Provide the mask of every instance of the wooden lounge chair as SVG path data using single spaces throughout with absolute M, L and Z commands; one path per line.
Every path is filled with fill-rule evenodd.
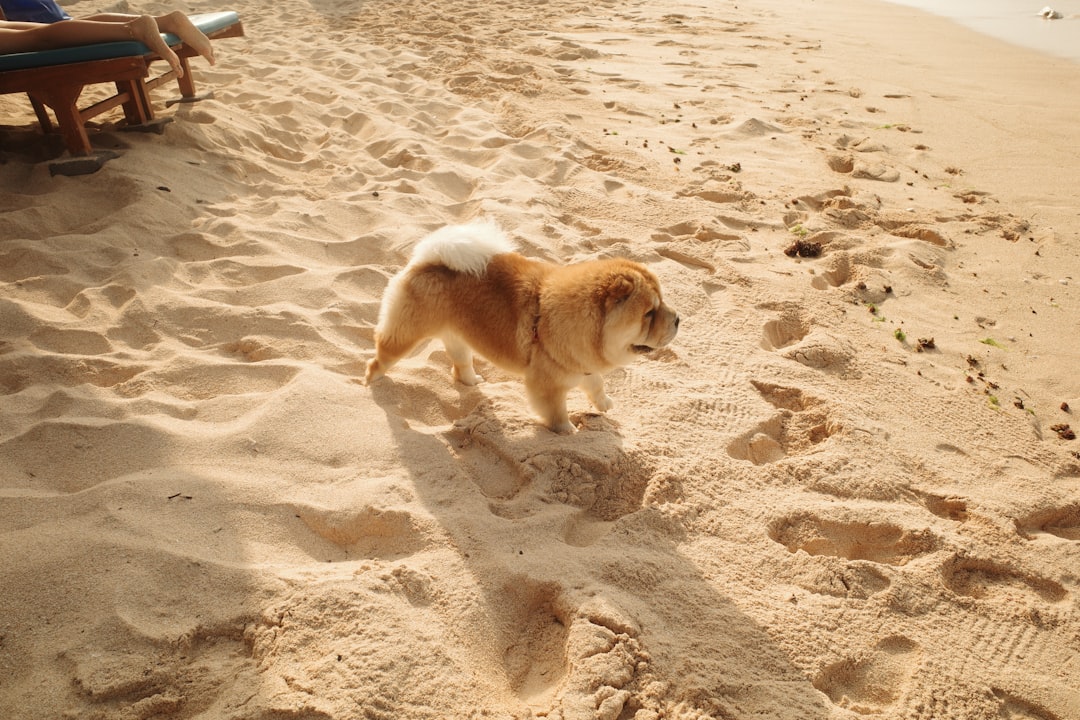
M 123 107 L 125 127 L 161 131 L 161 121 L 155 121 L 149 91 L 171 80 L 177 79 L 181 96 L 177 101 L 191 101 L 211 95 L 197 95 L 188 59 L 198 54 L 171 34 L 165 34 L 165 39 L 178 55 L 184 72 L 180 79 L 172 68 L 163 74 L 151 76 L 150 65 L 160 58 L 141 43 L 132 41 L 95 44 L 54 50 L 0 55 L 0 94 L 24 92 L 28 94 L 43 132 L 52 132 L 58 129 L 71 156 L 82 160 L 53 166 L 53 174 L 81 174 L 95 171 L 116 154 L 107 152 L 95 153 L 86 131 L 86 121 L 112 109 Z M 243 27 L 236 12 L 219 12 L 189 16 L 193 23 L 212 40 L 243 36 Z M 85 108 L 79 108 L 78 101 L 85 87 L 103 83 L 114 83 L 116 93 Z M 51 108 L 57 120 L 55 129 L 46 108 Z

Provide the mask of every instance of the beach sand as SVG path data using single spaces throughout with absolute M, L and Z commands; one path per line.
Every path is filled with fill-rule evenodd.
M 55 177 L 34 158 L 33 116 L 24 97 L 0 97 L 4 160 L 0 167 L 0 716 L 14 720 L 145 718 L 325 719 L 524 718 L 631 720 L 726 718 L 1080 719 L 1080 444 L 1063 427 L 1080 428 L 1080 135 L 1080 66 L 1016 48 L 907 7 L 840 0 L 765 0 L 751 4 L 557 0 L 352 0 L 234 1 L 248 36 L 216 43 L 217 66 L 195 61 L 196 81 L 216 98 L 160 111 L 175 118 L 161 136 L 99 130 L 94 142 L 122 153 L 93 176 Z M 478 361 L 484 385 L 455 385 L 443 347 L 432 342 L 370 388 L 361 383 L 383 290 L 419 238 L 440 226 L 482 217 L 499 222 L 530 256 L 563 262 L 622 255 L 649 265 L 683 318 L 676 342 L 607 377 L 615 409 L 599 416 L 579 391 L 569 397 L 577 434 L 554 436 L 532 419 L 520 381 Z M 66 5 L 77 16 L 112 6 L 86 0 Z M 787 255 L 797 240 L 820 256 Z M 191 1 L 191 13 L 221 7 Z
M 1047 54 L 1080 62 L 1080 26 L 1076 22 L 1080 17 L 1080 0 L 1057 0 L 1051 5 L 1029 3 L 1024 0 L 897 0 L 887 1 L 918 8 L 945 16 L 982 33 Z

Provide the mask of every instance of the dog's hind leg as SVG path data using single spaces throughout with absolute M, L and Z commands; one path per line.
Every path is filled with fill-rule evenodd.
M 376 355 L 367 364 L 364 384 L 368 384 L 380 378 L 401 359 L 416 347 L 426 336 L 422 335 L 404 335 L 400 332 L 392 335 L 376 332 L 375 343 Z
M 465 385 L 472 386 L 476 385 L 484 379 L 475 373 L 473 361 L 473 354 L 469 345 L 456 334 L 444 333 L 441 338 L 453 364 L 453 375 L 455 379 Z
M 375 331 L 375 357 L 367 363 L 365 383 L 369 383 L 383 376 L 386 372 L 424 340 L 440 334 L 441 328 L 423 300 L 426 295 L 439 290 L 407 268 L 389 281 L 385 291 Z

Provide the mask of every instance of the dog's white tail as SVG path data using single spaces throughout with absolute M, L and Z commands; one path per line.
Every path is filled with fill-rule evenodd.
M 513 241 L 494 223 L 486 221 L 475 221 L 466 224 L 447 226 L 433 232 L 420 241 L 415 248 L 409 262 L 410 266 L 433 263 L 440 263 L 455 271 L 479 275 L 483 274 L 491 257 L 500 254 L 516 252 L 517 248 Z

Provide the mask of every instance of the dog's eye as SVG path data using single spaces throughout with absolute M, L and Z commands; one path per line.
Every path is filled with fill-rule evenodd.
M 649 310 L 645 315 L 645 319 L 649 321 L 650 323 L 654 319 L 656 312 L 656 310 Z

